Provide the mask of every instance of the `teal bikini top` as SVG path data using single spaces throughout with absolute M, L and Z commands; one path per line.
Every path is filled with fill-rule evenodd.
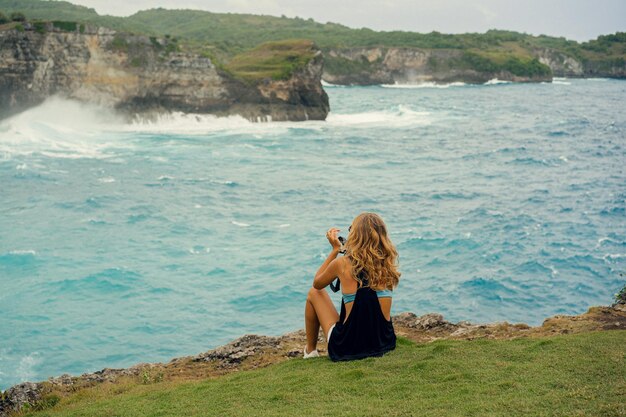
M 353 302 L 356 296 L 356 292 L 352 293 L 343 293 L 342 296 L 344 304 L 348 303 Z M 391 298 L 392 296 L 392 290 L 388 290 L 387 289 L 383 290 L 376 290 L 376 291 L 378 298 L 386 298 L 384 297 Z
M 352 293 L 342 293 L 342 299 L 344 304 L 346 304 L 354 301 L 356 296 L 356 292 Z M 384 297 L 391 298 L 392 296 L 392 290 L 375 290 L 378 298 L 386 298 Z M 330 286 L 333 292 L 338 292 L 340 288 L 340 281 L 338 277 L 335 282 L 330 284 Z M 363 285 L 361 288 L 367 287 L 368 281 L 367 277 L 365 276 L 364 271 L 360 271 L 359 275 L 362 280 Z

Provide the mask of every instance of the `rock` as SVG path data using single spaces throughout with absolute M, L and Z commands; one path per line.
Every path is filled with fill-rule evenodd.
M 467 83 L 484 83 L 494 78 L 504 81 L 521 82 L 551 82 L 552 76 L 565 77 L 599 77 L 626 78 L 626 62 L 622 60 L 580 60 L 552 48 L 529 48 L 528 53 L 540 63 L 548 67 L 552 74 L 546 71 L 543 75 L 519 76 L 507 71 L 479 71 L 462 64 L 465 51 L 461 49 L 442 49 L 383 47 L 355 47 L 353 48 L 332 48 L 324 51 L 327 56 L 323 77 L 324 81 L 334 84 L 345 85 L 405 84 L 462 82 Z M 341 71 L 342 66 L 351 70 Z M 346 65 L 346 61 L 351 61 L 351 65 Z
M 25 382 L 9 388 L 6 392 L 4 392 L 0 398 L 0 417 L 5 417 L 9 415 L 9 413 L 20 411 L 24 405 L 33 405 L 42 399 L 42 383 L 37 383 Z
M 232 365 L 240 363 L 245 359 L 262 351 L 268 349 L 279 349 L 281 344 L 281 338 L 277 337 L 262 336 L 256 335 L 245 335 L 228 344 L 198 355 L 192 359 L 195 361 L 219 361 L 224 365 Z
M 455 329 L 459 326 L 445 320 L 441 314 L 433 313 L 426 314 L 418 317 L 414 313 L 404 312 L 392 317 L 393 324 L 410 328 L 425 330 L 436 329 L 442 329 L 451 330 Z M 464 327 L 470 323 L 468 322 L 462 322 Z
M 173 41 L 119 33 L 107 29 L 87 26 L 84 31 L 62 32 L 51 30 L 40 34 L 36 31 L 0 30 L 0 120 L 39 104 L 49 97 L 56 96 L 92 103 L 118 111 L 129 119 L 152 119 L 171 112 L 201 113 L 221 116 L 240 115 L 252 121 L 275 120 L 324 120 L 329 111 L 328 97 L 321 85 L 323 56 L 312 42 L 308 46 L 312 59 L 285 80 L 264 79 L 258 82 L 248 83 L 222 70 L 208 57 L 178 51 L 178 46 Z
M 542 48 L 535 51 L 536 56 L 541 63 L 549 66 L 556 77 L 580 77 L 584 76 L 584 70 L 583 63 L 575 59 L 560 52 L 547 48 Z
M 291 358 L 300 357 L 303 355 L 303 352 L 299 350 L 291 350 L 287 352 L 286 356 Z
M 458 49 L 436 49 L 416 48 L 377 47 L 373 48 L 334 48 L 324 51 L 327 55 L 325 70 L 322 76 L 325 81 L 333 84 L 348 85 L 401 84 L 440 83 L 462 82 L 467 83 L 484 83 L 494 78 L 517 82 L 532 82 L 551 81 L 552 77 L 549 73 L 533 76 L 517 76 L 507 71 L 478 71 L 459 64 L 462 60 L 465 51 Z M 352 61 L 359 70 L 347 72 L 338 70 L 344 61 Z

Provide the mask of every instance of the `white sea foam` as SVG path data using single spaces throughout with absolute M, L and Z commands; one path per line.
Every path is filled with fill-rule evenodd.
M 160 115 L 154 120 L 139 120 L 129 124 L 120 127 L 120 130 L 128 132 L 167 133 L 177 133 L 200 134 L 219 131 L 240 131 L 266 127 L 274 124 L 270 121 L 258 123 L 254 123 L 240 116 L 234 116 L 220 117 L 208 114 L 197 114 L 178 112 L 173 112 Z
M 211 183 L 219 184 L 224 185 L 234 185 L 235 183 L 234 181 L 226 180 L 210 180 Z
M 431 123 L 430 112 L 419 111 L 415 111 L 404 105 L 399 105 L 396 111 L 377 111 L 348 114 L 336 114 L 331 112 L 327 118 L 328 124 L 335 126 L 347 126 L 356 127 L 360 126 L 367 127 L 371 127 L 372 125 L 387 126 L 427 125 Z
M 375 125 L 393 126 L 421 125 L 430 123 L 429 113 L 411 110 L 408 106 L 399 106 L 395 109 L 346 114 L 330 112 L 325 121 L 285 122 L 267 121 L 256 123 L 239 116 L 218 117 L 214 115 L 198 114 L 188 114 L 177 112 L 162 115 L 155 120 L 126 123 L 119 117 L 108 110 L 96 106 L 58 98 L 51 98 L 41 105 L 15 116 L 0 123 L 0 156 L 7 160 L 19 155 L 30 155 L 34 153 L 54 158 L 110 158 L 115 156 L 115 150 L 134 147 L 132 140 L 128 140 L 127 133 L 156 133 L 198 135 L 219 132 L 247 134 L 260 138 L 267 134 L 276 134 L 296 128 L 319 130 L 338 126 L 361 127 L 370 128 Z M 161 162 L 167 162 L 167 157 L 153 156 L 152 159 Z
M 231 221 L 232 224 L 240 227 L 248 227 L 251 225 L 246 223 L 235 221 Z
M 619 245 L 623 244 L 623 242 L 609 237 L 604 237 L 599 239 L 598 238 L 595 248 L 598 248 L 606 243 L 610 244 L 614 244 Z
M 340 88 L 345 87 L 344 85 L 340 85 L 329 83 L 323 80 L 321 80 L 321 83 L 323 87 L 336 88 Z
M 281 224 L 276 227 L 280 228 L 285 228 L 290 227 L 290 224 L 286 223 L 285 224 Z
M 614 260 L 624 258 L 626 258 L 626 254 L 613 254 L 607 253 L 609 254 L 605 254 L 602 258 L 606 261 L 607 260 Z
M 25 356 L 21 358 L 19 363 L 15 372 L 16 376 L 19 380 L 24 381 L 33 380 L 37 374 L 35 369 L 42 361 L 38 352 L 34 352 L 29 355 Z
M 416 84 L 400 84 L 396 82 L 395 84 L 382 84 L 381 87 L 386 88 L 414 89 L 421 88 L 444 88 L 465 86 L 468 84 L 461 82 L 443 83 L 427 82 Z
M 559 156 L 559 159 L 565 162 L 568 162 L 569 161 L 568 158 L 562 155 L 563 156 Z
M 571 82 L 567 81 L 567 78 L 564 78 L 554 77 L 552 81 L 552 84 L 561 85 L 571 85 Z
M 484 83 L 484 85 L 491 85 L 506 84 L 510 84 L 511 82 L 512 81 L 503 80 L 499 80 L 498 78 L 494 78 Z
M 57 158 L 103 158 L 108 157 L 107 150 L 112 144 L 103 141 L 101 132 L 108 129 L 112 126 L 121 125 L 121 120 L 112 113 L 96 106 L 54 97 L 49 99 L 42 104 L 5 120 L 0 123 L 0 154 L 4 154 L 5 160 L 20 155 L 30 155 L 34 153 Z
M 115 178 L 111 177 L 103 177 L 98 179 L 98 181 L 102 183 L 112 183 L 116 181 Z
M 36 251 L 31 249 L 26 249 L 28 250 L 12 250 L 8 252 L 11 255 L 30 255 L 34 256 L 38 253 Z

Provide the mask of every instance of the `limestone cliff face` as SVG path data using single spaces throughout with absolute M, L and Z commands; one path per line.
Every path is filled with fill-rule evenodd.
M 537 82 L 552 81 L 552 76 L 565 77 L 599 77 L 626 78 L 626 65 L 622 59 L 608 62 L 583 61 L 576 59 L 554 49 L 542 48 L 529 51 L 532 56 L 551 69 L 552 74 L 547 73 L 530 76 L 520 76 L 504 70 L 494 71 L 486 70 L 480 71 L 471 68 L 464 56 L 464 51 L 457 49 L 382 48 L 343 48 L 326 50 L 327 64 L 322 78 L 329 83 L 345 85 L 404 84 L 431 82 L 440 83 L 460 82 L 471 83 L 483 83 L 494 78 L 516 82 Z
M 463 56 L 464 51 L 456 49 L 385 48 L 347 48 L 345 49 L 332 49 L 326 52 L 330 60 L 335 59 L 343 62 L 350 61 L 358 65 L 357 69 L 347 74 L 335 71 L 332 65 L 328 65 L 323 74 L 323 79 L 330 83 L 363 85 L 400 83 L 399 84 L 432 82 L 439 83 L 461 82 L 470 83 L 483 83 L 494 78 L 511 81 L 524 82 L 551 81 L 551 76 L 537 76 L 533 77 L 517 76 L 507 71 L 479 71 L 458 65 Z
M 540 62 L 549 66 L 552 70 L 554 75 L 560 77 L 580 78 L 589 77 L 626 78 L 626 62 L 622 59 L 598 61 L 587 60 L 585 61 L 574 58 L 552 49 L 545 48 L 536 50 L 534 52 Z
M 554 50 L 545 48 L 535 51 L 536 56 L 540 62 L 550 67 L 554 75 L 560 77 L 583 77 L 585 72 L 584 70 L 583 63 L 571 57 Z
M 216 67 L 210 58 L 192 54 L 180 53 L 170 41 L 140 36 L 122 35 L 104 28 L 86 27 L 72 32 L 60 31 L 49 24 L 45 31 L 25 30 L 0 30 L 0 119 L 38 104 L 53 95 L 94 103 L 119 110 L 131 118 L 137 116 L 150 117 L 163 112 L 176 111 L 222 115 L 238 114 L 251 120 L 291 120 L 324 119 L 329 111 L 328 98 L 321 85 L 322 56 L 320 52 L 303 68 L 294 72 L 288 80 L 277 81 L 269 79 L 252 84 L 241 81 Z

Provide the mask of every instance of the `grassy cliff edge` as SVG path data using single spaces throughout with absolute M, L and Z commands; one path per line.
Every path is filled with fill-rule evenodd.
M 382 357 L 335 364 L 324 357 L 305 361 L 300 359 L 305 333 L 299 331 L 276 337 L 247 335 L 228 344 L 196 356 L 177 358 L 166 364 L 141 364 L 126 370 L 105 370 L 79 377 L 61 376 L 41 384 L 38 400 L 28 404 L 17 415 L 40 416 L 129 416 L 280 415 L 353 415 L 496 416 L 505 415 L 626 416 L 626 406 L 623 400 L 626 374 L 626 306 L 619 304 L 612 307 L 592 307 L 586 313 L 576 316 L 559 315 L 546 319 L 540 327 L 502 322 L 488 324 L 450 323 L 437 313 L 418 317 L 408 312 L 393 317 L 398 337 L 398 348 Z M 320 338 L 319 350 L 324 351 L 324 343 Z

